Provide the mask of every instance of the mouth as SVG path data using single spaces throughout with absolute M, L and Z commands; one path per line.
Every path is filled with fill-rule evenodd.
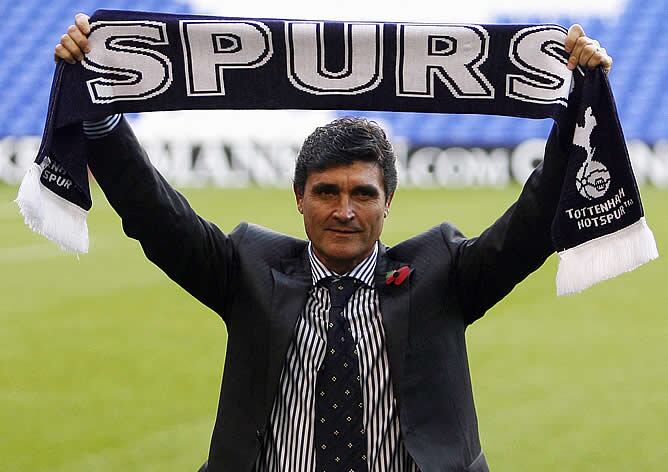
M 361 230 L 348 228 L 328 228 L 327 231 L 342 235 L 348 235 L 357 233 L 361 232 Z

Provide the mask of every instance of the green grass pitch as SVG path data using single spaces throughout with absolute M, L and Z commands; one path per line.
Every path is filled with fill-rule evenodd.
M 97 189 L 94 193 L 95 207 L 89 218 L 91 252 L 78 258 L 66 254 L 25 227 L 13 203 L 16 187 L 0 186 L 0 445 L 0 471 L 114 471 L 193 471 L 205 459 L 216 408 L 227 333 L 218 317 L 186 294 L 144 258 L 137 243 L 123 236 L 118 219 Z M 668 264 L 664 258 L 575 296 L 556 299 L 554 281 L 557 260 L 555 256 L 468 330 L 469 353 L 483 446 L 494 471 L 664 471 L 668 460 Z M 444 220 L 453 221 L 468 234 L 477 234 L 509 205 L 520 191 L 516 186 L 508 189 L 428 190 L 399 190 L 382 239 L 390 245 Z M 303 231 L 290 191 L 270 189 L 227 190 L 199 189 L 185 192 L 196 210 L 228 231 L 243 219 L 302 237 Z M 668 192 L 646 187 L 643 194 L 648 219 L 664 257 L 668 252 Z

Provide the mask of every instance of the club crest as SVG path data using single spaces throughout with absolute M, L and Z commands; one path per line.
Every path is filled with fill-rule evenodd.
M 576 125 L 573 141 L 573 144 L 582 148 L 586 151 L 587 157 L 578 171 L 576 175 L 576 188 L 581 195 L 587 199 L 590 200 L 604 196 L 610 186 L 611 180 L 611 176 L 605 165 L 598 161 L 592 160 L 596 149 L 591 146 L 591 134 L 597 123 L 591 107 L 588 107 L 584 114 L 585 121 L 584 126 Z

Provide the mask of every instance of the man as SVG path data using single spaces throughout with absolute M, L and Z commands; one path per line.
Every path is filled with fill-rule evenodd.
M 397 186 L 395 157 L 383 131 L 375 123 L 360 119 L 341 119 L 316 129 L 305 141 L 297 159 L 294 182 L 297 207 L 303 216 L 308 242 L 242 222 L 229 236 L 195 213 L 182 195 L 172 189 L 151 165 L 124 118 L 117 115 L 95 123 L 83 123 L 89 139 L 89 165 L 109 201 L 122 218 L 125 234 L 140 241 L 146 256 L 225 321 L 229 335 L 222 391 L 208 459 L 202 471 L 424 471 L 488 471 L 480 445 L 465 346 L 464 330 L 542 263 L 553 251 L 549 230 L 559 197 L 566 161 L 564 139 L 553 130 L 545 151 L 552 156 L 532 174 L 515 204 L 478 238 L 466 239 L 452 226 L 445 223 L 388 249 L 378 242 Z M 575 24 L 568 32 L 566 47 L 571 55 L 568 65 L 611 68 L 611 58 Z M 55 50 L 56 59 L 79 62 L 87 51 L 88 17 L 80 13 Z

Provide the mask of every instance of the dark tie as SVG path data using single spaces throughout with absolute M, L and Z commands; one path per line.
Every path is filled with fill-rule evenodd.
M 347 277 L 325 279 L 323 285 L 329 289 L 331 303 L 327 333 L 327 345 L 324 360 L 318 372 L 316 381 L 315 424 L 316 472 L 367 472 L 367 438 L 363 423 L 363 400 L 361 388 L 358 354 L 349 323 L 343 314 L 344 309 L 355 290 L 359 287 L 359 282 Z

